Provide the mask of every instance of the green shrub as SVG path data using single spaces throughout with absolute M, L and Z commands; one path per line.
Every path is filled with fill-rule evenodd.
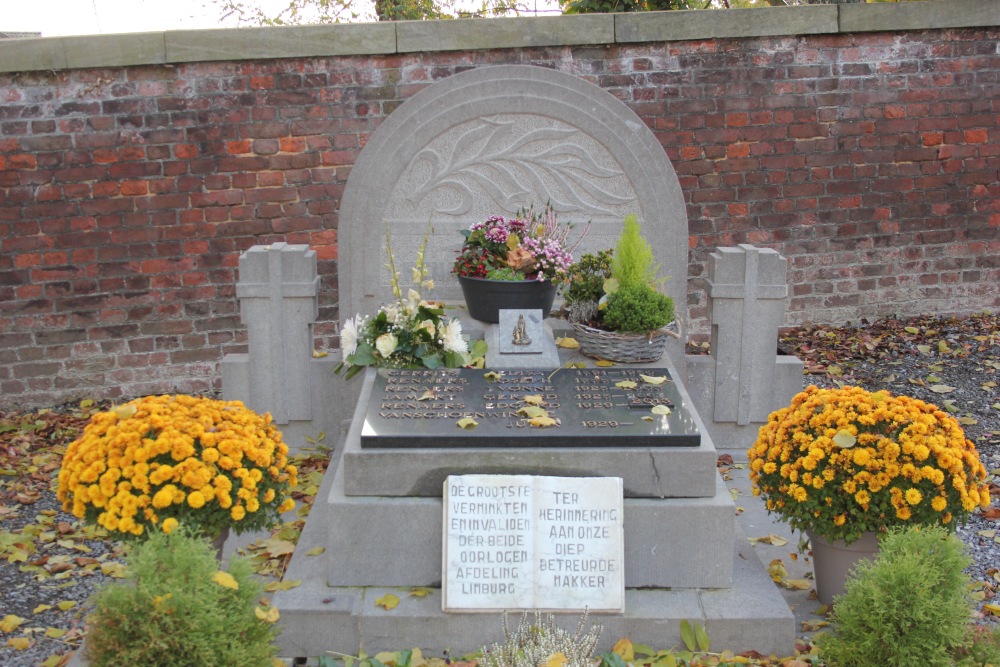
M 633 333 L 644 333 L 666 326 L 674 319 L 673 300 L 646 284 L 622 286 L 608 297 L 608 303 L 603 322 L 607 329 L 618 332 Z
M 658 268 L 651 246 L 641 233 L 641 227 L 635 214 L 629 214 L 624 221 L 624 226 L 615 249 L 611 265 L 611 275 L 617 281 L 619 289 L 642 285 L 652 286 L 660 282 L 657 278 Z
M 972 607 L 968 592 L 969 577 L 963 571 L 970 561 L 961 542 L 941 526 L 890 530 L 880 541 L 879 553 L 873 562 L 861 562 L 848 578 L 844 595 L 836 599 L 831 618 L 835 634 L 821 636 L 818 641 L 823 659 L 832 667 L 952 667 L 955 651 L 965 645 Z
M 151 532 L 147 541 L 133 546 L 128 556 L 128 578 L 125 583 L 104 587 L 95 597 L 96 611 L 89 619 L 85 653 L 91 667 L 131 666 L 160 667 L 272 667 L 275 650 L 271 644 L 276 634 L 275 624 L 258 619 L 254 608 L 263 590 L 262 585 L 252 577 L 252 567 L 243 559 L 232 559 L 229 572 L 239 588 L 226 587 L 214 580 L 220 570 L 215 551 L 207 541 L 193 537 L 182 529 L 169 534 Z

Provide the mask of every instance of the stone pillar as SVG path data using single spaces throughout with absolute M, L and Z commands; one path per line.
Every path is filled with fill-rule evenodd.
M 768 398 L 774 385 L 774 360 L 778 330 L 783 321 L 785 299 L 788 293 L 786 278 L 787 261 L 772 249 L 760 249 L 744 244 L 737 247 L 721 248 L 710 255 L 708 270 L 708 289 L 710 316 L 712 323 L 712 356 L 716 359 L 714 420 L 735 422 L 740 425 L 766 421 L 771 402 Z
M 294 245 L 278 242 L 267 246 L 254 246 L 241 255 L 236 295 L 240 302 L 241 317 L 248 330 L 248 354 L 227 354 L 222 363 L 223 397 L 228 400 L 239 400 L 255 411 L 270 413 L 290 446 L 302 447 L 308 438 L 315 440 L 325 433 L 333 436 L 325 443 L 333 447 L 338 432 L 339 409 L 333 395 L 336 391 L 332 357 L 314 358 L 312 327 L 318 315 L 318 281 L 316 253 L 304 245 Z
M 311 417 L 310 387 L 301 379 L 307 376 L 313 349 L 312 326 L 318 315 L 318 278 L 315 252 L 304 245 L 289 245 L 281 241 L 268 246 L 254 246 L 239 258 L 240 280 L 236 288 L 243 320 L 248 329 L 250 365 L 249 406 L 254 410 L 269 410 L 278 425 Z
M 761 249 L 745 244 L 736 247 L 719 248 L 709 256 L 707 287 L 711 324 L 711 356 L 688 356 L 688 375 L 689 390 L 719 449 L 743 449 L 753 442 L 760 424 L 764 423 L 771 412 L 787 404 L 802 387 L 802 363 L 797 358 L 777 356 L 778 331 L 784 320 L 785 302 L 788 292 L 786 280 L 787 260 L 772 249 Z

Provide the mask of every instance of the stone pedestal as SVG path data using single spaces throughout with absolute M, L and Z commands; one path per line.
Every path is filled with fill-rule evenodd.
M 329 650 L 352 654 L 419 646 L 429 655 L 446 650 L 469 651 L 502 638 L 501 616 L 496 613 L 442 613 L 441 608 L 442 481 L 450 474 L 491 473 L 566 476 L 619 476 L 624 481 L 625 614 L 593 614 L 594 622 L 603 624 L 602 651 L 624 636 L 665 646 L 680 643 L 679 624 L 682 619 L 705 624 L 714 645 L 771 653 L 789 653 L 794 640 L 794 617 L 735 526 L 735 506 L 716 469 L 716 449 L 696 410 L 690 410 L 702 437 L 699 447 L 579 447 L 499 449 L 486 446 L 451 449 L 364 449 L 359 442 L 376 373 L 369 369 L 339 465 L 331 465 L 285 578 L 301 580 L 304 584 L 274 597 L 286 625 L 279 642 L 286 657 L 320 655 Z M 375 600 L 388 591 L 401 598 L 401 604 L 389 612 L 375 606 Z M 691 407 L 691 400 L 681 383 L 676 384 L 684 407 Z M 407 596 L 414 587 L 431 588 L 427 597 Z M 317 545 L 326 549 L 318 558 L 303 555 Z M 666 357 L 655 372 L 674 372 Z

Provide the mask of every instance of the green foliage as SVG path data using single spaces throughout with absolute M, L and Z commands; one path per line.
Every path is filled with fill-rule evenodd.
M 567 282 L 563 290 L 563 295 L 567 305 L 580 302 L 598 302 L 604 293 L 603 286 L 605 280 L 611 276 L 611 269 L 613 250 L 607 249 L 594 254 L 590 253 L 584 254 L 569 269 Z
M 991 628 L 974 625 L 968 628 L 966 639 L 966 645 L 956 653 L 958 667 L 984 667 L 990 665 L 1000 665 L 1000 627 L 995 626 Z
M 674 319 L 674 308 L 672 299 L 647 284 L 640 284 L 629 286 L 622 286 L 608 297 L 608 303 L 603 322 L 607 329 L 618 332 L 633 333 L 643 333 L 664 327 Z
M 968 596 L 969 576 L 962 571 L 970 562 L 962 543 L 941 526 L 890 530 L 880 541 L 880 549 L 875 561 L 860 563 L 847 581 L 845 594 L 837 599 L 831 617 L 836 634 L 819 637 L 821 655 L 830 667 L 913 667 L 952 667 L 954 651 L 967 642 L 966 629 L 971 617 L 972 604 Z
M 503 266 L 505 267 L 493 268 L 487 272 L 486 278 L 491 280 L 506 281 L 525 281 L 525 275 L 522 271 L 518 271 L 509 267 Z
M 619 288 L 626 288 L 639 285 L 656 285 L 659 266 L 655 262 L 655 258 L 651 246 L 642 235 L 641 227 L 635 214 L 630 214 L 625 218 L 622 232 L 618 240 L 612 261 L 611 270 L 612 277 L 618 281 Z
M 606 13 L 675 10 L 698 9 L 708 8 L 711 4 L 711 0 L 570 0 L 562 3 L 563 14 Z
M 89 618 L 86 657 L 92 667 L 139 665 L 149 667 L 270 667 L 276 650 L 271 646 L 276 634 L 275 625 L 259 619 L 255 613 L 255 605 L 263 590 L 262 585 L 253 578 L 251 565 L 240 559 L 233 559 L 229 571 L 239 588 L 227 587 L 213 580 L 219 569 L 215 551 L 210 544 L 179 529 L 170 534 L 154 531 L 146 542 L 133 546 L 128 557 L 129 578 L 125 584 L 106 586 L 95 597 L 96 612 Z

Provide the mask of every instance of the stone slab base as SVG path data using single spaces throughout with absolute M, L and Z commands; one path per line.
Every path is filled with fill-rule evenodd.
M 329 531 L 324 554 L 318 559 L 328 564 L 328 584 L 332 586 L 440 586 L 442 566 L 442 499 L 344 496 L 344 466 L 339 467 L 326 502 L 314 505 L 305 529 L 312 524 L 326 525 Z M 727 587 L 732 579 L 731 554 L 735 524 L 735 505 L 720 476 L 716 473 L 713 481 L 715 493 L 708 498 L 626 498 L 624 502 L 625 587 Z
M 426 656 L 441 656 L 445 650 L 457 656 L 502 639 L 502 615 L 498 613 L 446 614 L 441 611 L 441 590 L 434 589 L 424 597 L 411 596 L 409 587 L 329 587 L 324 583 L 317 558 L 295 558 L 285 579 L 302 579 L 302 586 L 277 593 L 272 601 L 281 610 L 283 630 L 278 642 L 283 658 L 316 657 L 329 651 L 357 655 L 361 650 L 372 656 L 378 651 L 420 647 Z M 733 586 L 725 589 L 627 589 L 624 614 L 591 614 L 590 622 L 604 626 L 599 651 L 607 651 L 621 636 L 658 648 L 681 646 L 680 620 L 702 623 L 707 629 L 713 648 L 781 655 L 792 654 L 796 629 L 794 616 L 743 535 L 739 534 L 733 556 Z M 389 592 L 401 598 L 398 607 L 388 611 L 376 606 L 375 600 Z M 574 631 L 580 614 L 557 614 L 557 624 Z M 386 544 L 386 550 L 405 549 L 405 544 Z

